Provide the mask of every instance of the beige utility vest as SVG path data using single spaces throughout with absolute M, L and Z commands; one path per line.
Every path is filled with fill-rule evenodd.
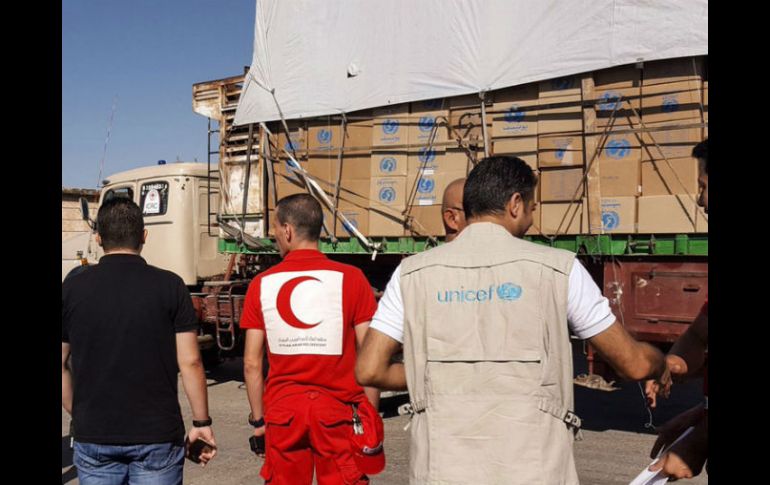
M 575 428 L 564 421 L 579 425 L 579 419 L 570 412 L 573 408 L 572 356 L 567 323 L 568 278 L 574 261 L 574 254 L 517 239 L 496 223 L 472 223 L 453 242 L 403 260 L 400 283 L 404 306 L 404 359 L 408 388 L 414 413 L 410 424 L 410 483 L 481 485 L 504 484 L 553 485 L 578 483 L 572 449 Z

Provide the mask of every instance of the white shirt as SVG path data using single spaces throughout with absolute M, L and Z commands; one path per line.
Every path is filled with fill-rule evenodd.
M 603 295 L 591 276 L 579 261 L 575 261 L 569 276 L 568 289 L 567 316 L 570 330 L 580 339 L 588 339 L 602 332 L 614 323 L 615 317 L 610 309 L 608 300 Z M 369 326 L 389 336 L 399 342 L 403 344 L 404 311 L 400 281 L 400 264 L 395 270 L 378 305 L 379 306 Z

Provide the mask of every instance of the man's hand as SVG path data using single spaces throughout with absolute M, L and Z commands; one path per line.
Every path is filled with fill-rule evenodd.
M 655 408 L 658 395 L 666 399 L 669 397 L 672 384 L 672 375 L 674 372 L 672 368 L 672 359 L 669 359 L 670 356 L 666 356 L 666 364 L 665 369 L 662 375 L 656 379 L 650 379 L 645 382 L 645 393 L 647 398 L 648 406 L 651 408 Z M 675 361 L 673 365 L 678 365 Z
M 264 438 L 266 430 L 266 426 L 262 425 L 264 426 L 262 426 L 258 428 L 254 428 L 253 436 L 259 438 Z M 255 451 L 255 453 L 258 457 L 263 458 L 265 457 L 265 451 L 264 446 L 263 444 L 263 448 L 261 450 Z M 264 441 L 262 443 L 264 444 Z
M 216 446 L 216 442 L 214 438 L 213 429 L 209 426 L 204 427 L 195 427 L 191 428 L 188 434 L 188 445 L 196 440 L 200 438 L 213 445 Z M 201 464 L 204 467 L 217 453 L 217 449 L 210 449 L 212 450 L 202 452 L 200 456 Z
M 652 471 L 662 470 L 665 475 L 676 479 L 683 478 L 690 478 L 699 475 L 708 456 L 708 433 L 706 417 L 702 413 L 694 414 L 689 411 L 673 419 L 674 423 L 668 428 L 669 423 L 661 429 L 661 434 L 651 452 L 654 457 L 664 444 L 675 440 L 679 435 L 674 435 L 673 430 L 680 429 L 684 426 L 693 426 L 693 430 L 689 434 L 673 445 L 648 469 Z M 693 416 L 700 416 L 694 423 Z

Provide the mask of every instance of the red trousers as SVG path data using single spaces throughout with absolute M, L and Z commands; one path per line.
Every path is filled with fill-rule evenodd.
M 351 485 L 368 484 L 369 480 L 357 467 L 351 450 L 350 437 L 352 433 L 352 414 L 351 407 L 323 393 L 316 391 L 307 391 L 284 397 L 273 403 L 266 403 L 265 415 L 266 427 L 266 450 L 265 461 L 260 474 L 268 485 L 311 485 L 315 467 L 317 485 Z

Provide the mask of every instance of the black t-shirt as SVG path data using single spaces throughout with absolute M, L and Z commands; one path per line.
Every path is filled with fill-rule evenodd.
M 199 326 L 189 293 L 182 279 L 173 273 L 148 265 L 141 256 L 125 254 L 104 255 L 98 264 L 64 281 L 62 285 L 62 341 L 70 344 L 73 385 L 73 409 L 74 437 L 79 442 L 109 444 L 128 444 L 182 442 L 184 435 L 184 427 L 177 392 L 176 332 L 197 331 Z

